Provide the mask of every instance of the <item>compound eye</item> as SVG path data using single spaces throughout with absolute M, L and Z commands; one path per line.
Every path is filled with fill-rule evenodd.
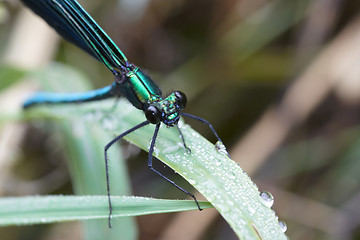
M 155 124 L 159 123 L 161 119 L 161 112 L 154 106 L 150 105 L 145 111 L 145 115 L 147 119 L 150 123 Z
M 179 106 L 180 110 L 181 110 L 185 108 L 187 103 L 187 99 L 184 93 L 180 91 L 175 91 L 174 93 L 177 104 Z

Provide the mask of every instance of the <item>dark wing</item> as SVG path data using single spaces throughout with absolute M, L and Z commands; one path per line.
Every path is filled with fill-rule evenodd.
M 116 70 L 120 71 L 122 67 L 127 66 L 127 59 L 121 51 L 110 38 L 93 19 L 75 0 L 20 0 L 26 5 L 33 10 L 36 14 L 40 16 L 64 38 L 76 45 L 100 61 L 102 61 L 110 71 Z

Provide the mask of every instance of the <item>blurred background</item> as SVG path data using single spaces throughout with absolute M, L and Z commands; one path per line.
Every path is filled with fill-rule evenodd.
M 288 227 L 286 234 L 291 239 L 360 239 L 360 74 L 360 2 L 352 0 L 195 0 L 88 0 L 79 1 L 117 44 L 130 61 L 143 68 L 152 76 L 165 93 L 175 90 L 186 92 L 188 99 L 186 112 L 203 117 L 212 123 L 229 150 L 232 157 L 251 177 L 261 190 L 271 191 L 275 199 L 273 208 Z M 54 61 L 68 65 L 87 76 L 95 88 L 105 86 L 113 81 L 112 74 L 101 64 L 73 45 L 60 39 L 56 33 L 44 25 L 17 0 L 2 0 L 0 4 L 0 55 L 1 59 L 0 78 L 0 115 L 17 99 L 9 97 L 8 91 L 27 71 L 43 67 Z M 0 127 L 0 196 L 14 196 L 44 194 L 72 194 L 72 188 L 60 145 L 55 144 L 50 133 L 33 126 L 2 121 Z M 136 218 L 139 239 L 237 239 L 230 227 L 216 212 L 210 210 L 201 215 L 197 211 L 175 214 L 162 214 Z M 127 157 L 133 195 L 179 198 L 185 197 L 149 170 L 145 161 L 147 154 L 124 142 L 122 146 Z M 63 223 L 28 227 L 9 227 L 0 229 L 1 239 L 77 239 L 82 237 L 79 224 Z M 187 122 L 210 140 L 215 140 L 210 131 L 199 124 Z M 182 179 L 169 171 L 168 175 L 183 185 Z

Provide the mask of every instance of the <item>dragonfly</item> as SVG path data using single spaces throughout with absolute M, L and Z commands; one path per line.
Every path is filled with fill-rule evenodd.
M 180 116 L 197 120 L 208 126 L 219 142 L 223 147 L 224 145 L 211 123 L 200 117 L 182 112 L 187 103 L 186 95 L 180 91 L 174 91 L 164 97 L 161 90 L 151 78 L 139 67 L 129 62 L 126 57 L 113 41 L 76 0 L 20 0 L 42 18 L 64 38 L 82 49 L 96 59 L 103 63 L 113 74 L 115 79 L 112 84 L 99 89 L 81 93 L 62 93 L 40 92 L 36 93 L 24 102 L 23 107 L 27 109 L 37 105 L 46 104 L 79 103 L 94 101 L 123 96 L 136 108 L 144 112 L 146 120 L 129 129 L 116 137 L 105 146 L 104 153 L 108 202 L 109 208 L 108 224 L 111 229 L 112 206 L 108 168 L 109 166 L 108 151 L 110 147 L 130 133 L 149 124 L 155 124 L 155 129 L 150 144 L 148 158 L 148 167 L 157 174 L 177 188 L 191 197 L 195 202 L 199 210 L 202 210 L 195 196 L 164 175 L 153 167 L 153 156 L 156 139 L 162 122 L 166 127 L 172 127 L 176 126 L 185 149 L 191 153 L 185 142 L 184 136 L 178 125 Z

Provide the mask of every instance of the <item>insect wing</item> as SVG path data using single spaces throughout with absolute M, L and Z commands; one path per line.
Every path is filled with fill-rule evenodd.
M 127 58 L 108 36 L 98 25 L 88 13 L 74 0 L 20 0 L 42 18 L 62 36 L 62 37 L 78 46 L 97 59 L 105 64 L 110 71 L 122 69 L 122 66 L 126 66 Z

